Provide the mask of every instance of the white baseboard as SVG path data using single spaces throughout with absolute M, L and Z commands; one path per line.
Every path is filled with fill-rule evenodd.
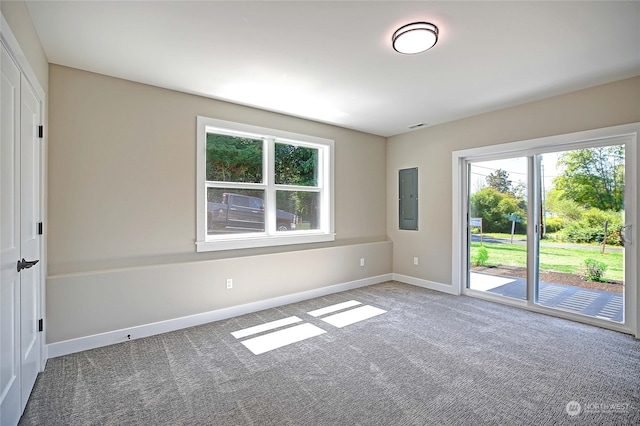
M 404 275 L 400 274 L 392 273 L 393 280 L 416 286 L 454 295 L 460 295 L 456 288 L 453 286 L 426 280 Z
M 329 286 L 269 299 L 179 318 L 153 323 L 67 340 L 46 345 L 47 356 L 52 358 L 131 340 L 164 333 L 217 321 L 310 299 L 392 280 L 394 274 L 385 274 L 377 276 Z

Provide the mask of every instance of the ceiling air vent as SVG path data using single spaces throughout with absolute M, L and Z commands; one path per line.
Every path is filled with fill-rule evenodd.
M 426 125 L 425 123 L 420 123 L 413 125 L 409 126 L 409 130 L 410 128 L 411 130 L 423 127 L 427 126 Z

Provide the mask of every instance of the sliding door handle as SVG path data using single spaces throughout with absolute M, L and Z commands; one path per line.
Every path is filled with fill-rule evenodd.
M 632 244 L 631 233 L 631 229 L 632 225 L 630 223 L 629 225 L 623 226 L 620 233 L 623 245 L 623 246 L 627 246 Z

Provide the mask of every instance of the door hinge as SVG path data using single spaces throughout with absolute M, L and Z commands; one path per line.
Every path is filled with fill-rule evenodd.
M 38 324 L 38 331 L 41 332 L 43 331 L 43 319 L 39 319 Z
M 38 136 L 39 138 L 43 138 L 44 132 L 44 127 L 45 126 L 42 125 L 38 126 Z
M 37 225 L 37 231 L 38 235 L 43 235 L 43 222 L 39 222 Z

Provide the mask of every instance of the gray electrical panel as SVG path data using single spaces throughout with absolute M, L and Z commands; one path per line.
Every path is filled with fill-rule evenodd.
M 418 230 L 418 168 L 411 168 L 399 170 L 399 229 L 408 230 Z

